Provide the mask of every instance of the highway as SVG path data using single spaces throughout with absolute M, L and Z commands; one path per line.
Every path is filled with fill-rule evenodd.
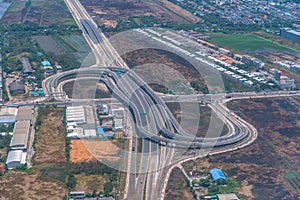
M 164 182 L 163 181 L 169 167 L 174 161 L 173 157 L 177 149 L 198 148 L 209 148 L 218 147 L 222 149 L 226 146 L 232 147 L 247 143 L 253 139 L 255 133 L 249 130 L 246 125 L 241 122 L 220 104 L 211 102 L 207 104 L 213 109 L 229 128 L 229 133 L 225 136 L 214 138 L 196 138 L 185 132 L 177 122 L 163 101 L 146 85 L 141 80 L 134 72 L 123 68 L 110 67 L 96 68 L 91 67 L 80 70 L 80 77 L 78 77 L 78 70 L 74 70 L 62 73 L 54 76 L 50 79 L 45 80 L 46 91 L 53 93 L 53 97 L 63 100 L 61 95 L 56 96 L 55 93 L 60 94 L 62 89 L 61 84 L 65 79 L 79 79 L 83 78 L 100 80 L 105 83 L 111 91 L 124 105 L 129 107 L 138 133 L 137 137 L 142 138 L 142 154 L 135 152 L 138 146 L 137 141 L 133 139 L 132 148 L 135 148 L 130 159 L 131 166 L 129 178 L 128 190 L 126 193 L 128 198 L 133 199 L 157 199 L 161 197 Z M 137 160 L 140 161 L 139 165 L 136 164 Z M 221 99 L 222 95 L 217 94 L 221 97 L 216 99 Z M 72 100 L 80 102 L 82 100 Z M 207 95 L 201 97 L 207 98 Z
M 65 0 L 65 3 L 68 7 L 71 13 L 77 24 L 81 30 L 94 55 L 96 62 L 96 66 L 118 66 L 127 67 L 127 65 L 122 59 L 113 47 L 109 41 L 106 37 L 97 26 L 96 24 L 79 1 L 80 0 Z
M 63 105 L 76 103 L 79 104 L 91 104 L 96 103 L 97 99 L 88 100 L 84 99 L 66 99 L 62 87 L 66 80 L 93 79 L 102 81 L 108 88 L 116 98 L 129 108 L 134 122 L 133 126 L 132 137 L 130 144 L 128 165 L 129 169 L 125 191 L 125 199 L 138 199 L 155 200 L 164 198 L 164 194 L 170 171 L 178 163 L 193 159 L 189 156 L 184 156 L 176 157 L 177 153 L 192 148 L 204 149 L 204 151 L 211 151 L 210 155 L 230 151 L 250 145 L 256 139 L 257 135 L 256 129 L 250 124 L 241 119 L 227 109 L 223 104 L 232 99 L 253 98 L 275 96 L 295 95 L 300 94 L 281 93 L 248 93 L 218 94 L 196 95 L 197 102 L 205 102 L 224 122 L 229 129 L 228 133 L 222 137 L 202 138 L 194 137 L 183 129 L 166 106 L 165 102 L 190 101 L 191 96 L 187 95 L 176 96 L 160 95 L 153 92 L 145 82 L 141 79 L 133 71 L 129 70 L 126 64 L 119 55 L 78 0 L 64 0 L 76 22 L 82 31 L 83 35 L 91 49 L 94 55 L 96 62 L 94 66 L 77 70 L 73 70 L 57 74 L 47 78 L 43 82 L 43 88 L 48 96 L 42 101 L 52 98 L 59 100 L 56 104 Z M 231 98 L 226 98 L 229 94 Z M 137 152 L 139 148 L 142 152 Z
M 85 38 L 91 49 L 94 55 L 96 62 L 95 68 L 102 67 L 113 66 L 120 66 L 124 68 L 128 68 L 127 65 L 118 54 L 105 36 L 98 28 L 96 24 L 88 14 L 84 8 L 78 0 L 64 0 L 76 22 L 81 29 Z M 152 156 L 150 152 L 156 152 L 157 144 L 150 142 L 146 139 L 142 139 L 142 157 L 145 157 L 145 159 L 141 159 L 140 163 L 141 167 L 143 165 L 147 166 L 151 163 L 155 162 L 156 158 Z M 57 83 L 54 83 L 55 87 L 47 86 L 54 80 L 48 79 L 50 80 L 45 81 L 45 88 L 50 92 L 49 94 L 61 100 L 63 97 L 60 92 L 57 91 Z M 128 172 L 128 180 L 130 179 L 128 186 L 135 188 L 137 180 L 131 177 L 136 176 Z M 139 181 L 145 184 L 147 173 L 146 175 L 140 174 L 138 182 Z M 135 154 L 130 154 L 129 157 L 134 162 L 136 161 Z M 152 189 L 150 188 L 147 193 L 148 196 L 151 196 Z M 134 190 L 126 188 L 125 195 L 126 196 L 128 192 Z M 129 171 L 136 171 L 133 164 L 129 166 L 134 167 Z M 137 194 L 141 193 L 140 189 L 134 191 Z M 131 146 L 135 145 L 136 141 L 132 140 Z M 145 169 L 140 169 L 141 172 Z M 141 197 L 135 197 L 139 199 Z M 157 170 L 156 168 L 152 170 Z M 148 185 L 145 186 L 148 187 Z

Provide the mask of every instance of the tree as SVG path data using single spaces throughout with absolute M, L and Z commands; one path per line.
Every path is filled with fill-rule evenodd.
M 208 179 L 201 179 L 200 182 L 199 182 L 202 187 L 209 187 L 210 185 L 210 180 Z

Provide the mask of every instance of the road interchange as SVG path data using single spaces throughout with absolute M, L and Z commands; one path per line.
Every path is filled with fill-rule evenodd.
M 189 101 L 192 96 L 164 96 L 161 98 L 148 87 L 133 71 L 129 70 L 126 64 L 121 58 L 101 31 L 96 25 L 78 0 L 65 0 L 66 3 L 76 22 L 81 29 L 94 55 L 96 62 L 94 66 L 78 70 L 73 70 L 55 75 L 48 78 L 43 82 L 43 87 L 47 94 L 47 99 L 54 98 L 60 101 L 65 101 L 67 100 L 62 89 L 64 80 L 95 79 L 103 82 L 118 99 L 128 107 L 132 115 L 134 121 L 134 125 L 138 133 L 137 137 L 142 138 L 142 150 L 140 164 L 138 168 L 136 167 L 137 155 L 131 150 L 138 145 L 134 138 L 130 144 L 128 167 L 129 171 L 127 178 L 127 185 L 125 193 L 125 198 L 130 199 L 163 199 L 167 181 L 165 181 L 165 177 L 168 177 L 168 172 L 178 163 L 194 158 L 190 156 L 182 156 L 174 161 L 173 159 L 176 149 L 186 149 L 191 148 L 206 149 L 210 149 L 210 154 L 221 153 L 238 149 L 250 144 L 256 139 L 257 135 L 256 129 L 251 125 L 229 111 L 222 103 L 231 99 L 224 99 L 224 94 L 197 95 L 196 98 L 200 102 L 206 102 L 209 107 L 220 117 L 229 128 L 229 132 L 225 136 L 213 138 L 198 138 L 184 131 L 166 106 L 165 101 Z M 233 98 L 248 98 L 261 96 L 268 97 L 268 94 L 250 94 L 232 94 Z M 286 95 L 286 93 L 283 94 L 275 93 L 271 96 Z M 124 72 L 121 74 L 117 74 L 118 70 Z M 81 101 L 73 99 L 72 102 Z M 141 113 L 146 113 L 146 115 L 142 116 Z M 117 66 L 123 66 L 119 69 Z M 91 102 L 98 101 L 96 99 Z

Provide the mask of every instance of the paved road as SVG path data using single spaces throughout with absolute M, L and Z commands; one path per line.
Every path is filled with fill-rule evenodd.
M 156 144 L 152 147 L 150 147 L 149 143 L 143 141 L 142 156 L 149 152 L 153 152 L 152 156 L 150 155 L 141 159 L 140 168 L 138 170 L 134 167 L 137 160 L 137 156 L 135 153 L 131 158 L 131 171 L 134 172 L 130 174 L 129 180 L 129 184 L 128 198 L 132 195 L 141 194 L 135 199 L 140 199 L 143 195 L 147 199 L 151 199 L 150 196 L 152 190 L 152 198 L 154 193 L 159 194 L 164 194 L 161 191 L 165 183 L 166 182 L 162 181 L 167 174 L 166 169 L 161 169 L 162 162 L 158 162 L 158 164 L 155 164 L 159 158 L 165 158 L 165 155 L 172 153 L 168 148 L 159 146 L 160 149 L 158 154 L 156 150 L 158 148 L 157 144 L 152 142 L 150 144 Z M 232 146 L 228 149 L 235 149 L 242 146 L 251 142 L 255 136 L 255 130 L 252 130 L 249 125 L 245 125 L 238 117 L 233 115 L 228 109 L 221 104 L 232 99 L 255 98 L 267 97 L 284 96 L 288 96 L 299 95 L 299 92 L 287 92 L 278 91 L 280 92 L 260 93 L 237 93 L 227 94 L 223 93 L 219 94 L 201 95 L 197 95 L 197 101 L 207 101 L 213 110 L 217 113 L 219 113 L 219 116 L 224 118 L 224 122 L 228 118 L 230 119 L 232 123 L 239 127 L 240 130 L 234 132 L 247 132 L 251 132 L 250 136 L 240 144 Z M 191 96 L 173 96 L 164 95 L 163 99 L 167 101 L 189 101 L 191 98 Z M 142 103 L 140 110 L 147 112 L 146 109 L 149 99 Z M 140 99 L 145 99 L 145 96 L 142 97 L 144 98 L 138 97 L 128 100 L 128 103 L 133 102 L 140 101 Z M 120 93 L 123 89 L 123 95 L 127 93 L 130 88 L 124 89 L 123 84 Z M 135 140 L 133 140 L 133 146 L 137 147 Z M 120 76 L 113 72 L 111 73 L 116 77 Z M 159 169 L 158 173 L 154 173 L 155 169 Z M 166 120 L 165 116 L 162 117 L 167 121 L 172 117 L 170 117 Z M 143 171 L 147 167 L 147 174 Z M 90 103 L 92 103 L 96 100 L 91 100 Z M 110 69 L 102 69 L 104 71 Z M 49 81 L 49 83 L 53 83 L 53 81 Z M 110 79 L 110 76 L 105 78 Z M 224 152 L 226 150 L 220 149 Z M 132 85 L 131 88 L 135 88 Z M 229 94 L 230 98 L 225 98 L 229 96 Z M 229 117 L 223 117 L 228 115 Z M 231 136 L 234 133 L 232 131 Z M 146 193 L 142 192 L 146 190 Z M 142 92 L 143 96 L 145 94 Z M 232 130 L 235 128 L 230 128 Z M 237 130 L 236 126 L 235 130 Z
M 137 130 L 138 134 L 143 134 L 144 139 L 142 139 L 141 147 L 142 153 L 138 154 L 136 152 L 138 147 L 136 139 L 132 139 L 131 148 L 135 148 L 132 155 L 129 156 L 130 159 L 129 164 L 131 173 L 128 174 L 128 181 L 125 193 L 128 199 L 158 199 L 163 198 L 166 185 L 171 168 L 167 166 L 174 162 L 173 158 L 175 153 L 174 145 L 177 146 L 181 144 L 183 140 L 189 137 L 174 120 L 174 118 L 159 97 L 146 87 L 143 90 L 136 92 L 136 98 L 128 100 L 129 104 L 131 101 L 133 107 L 139 107 L 134 110 L 134 115 L 138 123 Z M 226 148 L 221 146 L 218 150 L 213 150 L 213 154 L 236 149 L 250 144 L 256 137 L 256 130 L 246 122 L 231 113 L 222 103 L 232 99 L 243 98 L 249 98 L 292 95 L 298 95 L 287 93 L 276 93 L 272 94 L 256 93 L 240 93 L 230 94 L 231 99 L 226 99 L 226 94 L 198 95 L 197 101 L 211 102 L 209 104 L 219 115 L 230 128 L 230 133 L 224 138 L 213 140 L 212 143 L 231 143 L 226 140 L 232 141 L 235 138 L 242 142 L 233 143 Z M 81 29 L 85 38 L 90 46 L 94 54 L 96 62 L 95 68 L 111 66 L 121 66 L 124 68 L 128 68 L 125 62 L 121 59 L 107 39 L 83 7 L 78 0 L 65 0 L 65 1 L 78 25 Z M 64 100 L 65 98 L 58 81 L 62 78 L 77 71 L 75 70 L 67 72 L 50 77 L 43 82 L 43 86 L 50 97 L 53 97 L 59 100 Z M 190 101 L 191 96 L 163 96 L 164 101 Z M 123 100 L 127 98 L 126 91 L 133 88 L 132 82 L 128 88 L 121 87 L 120 90 L 119 98 Z M 154 119 L 150 117 L 149 106 L 153 106 L 153 101 L 162 106 L 153 112 Z M 151 124 L 154 120 L 158 130 L 163 129 L 164 135 L 153 135 L 158 132 L 151 129 Z M 93 104 L 96 100 L 89 100 L 87 103 L 86 100 L 80 100 L 76 103 L 83 104 Z M 169 146 L 161 146 L 157 145 L 162 141 Z M 177 162 L 181 162 L 192 158 L 181 158 Z M 144 118 L 139 115 L 142 112 L 148 113 Z M 174 139 L 179 139 L 180 143 L 174 143 Z M 175 131 L 183 134 L 173 135 Z M 130 82 L 129 78 L 124 84 Z M 243 135 L 243 139 L 237 137 Z M 135 81 L 142 81 L 137 78 Z M 108 82 L 110 78 L 106 76 Z M 71 103 L 77 102 L 73 100 Z M 166 140 L 161 139 L 166 137 Z M 189 143 L 192 140 L 188 139 Z M 68 102 L 61 105 L 70 103 Z M 244 137 L 246 133 L 247 137 Z

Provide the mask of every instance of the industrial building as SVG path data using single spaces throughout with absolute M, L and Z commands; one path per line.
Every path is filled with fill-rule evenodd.
M 16 122 L 14 127 L 13 136 L 11 140 L 10 146 L 12 150 L 22 150 L 26 151 L 28 143 L 28 139 L 30 131 L 30 121 L 26 120 L 28 121 L 18 121 Z
M 219 180 L 226 180 L 226 178 L 222 171 L 223 170 L 217 169 L 219 168 L 215 168 L 211 170 L 210 169 L 210 173 L 212 177 L 215 182 Z
M 284 28 L 280 29 L 280 36 L 286 39 L 300 44 L 300 32 L 292 29 L 290 28 Z
M 23 150 L 14 150 L 9 152 L 7 157 L 6 164 L 8 169 L 16 169 L 16 168 L 21 166 L 25 164 L 26 162 L 26 154 L 28 153 L 21 151 Z
M 16 121 L 24 121 L 31 120 L 32 118 L 33 111 L 33 107 L 31 106 L 20 106 L 18 109 L 16 119 Z
M 78 125 L 86 123 L 84 108 L 83 106 L 73 106 L 71 107 L 67 107 L 66 112 L 66 119 L 67 123 L 71 123 L 74 122 Z
M 17 109 L 14 107 L 6 107 L 2 106 L 0 110 L 0 124 L 8 124 L 15 123 L 16 119 Z

